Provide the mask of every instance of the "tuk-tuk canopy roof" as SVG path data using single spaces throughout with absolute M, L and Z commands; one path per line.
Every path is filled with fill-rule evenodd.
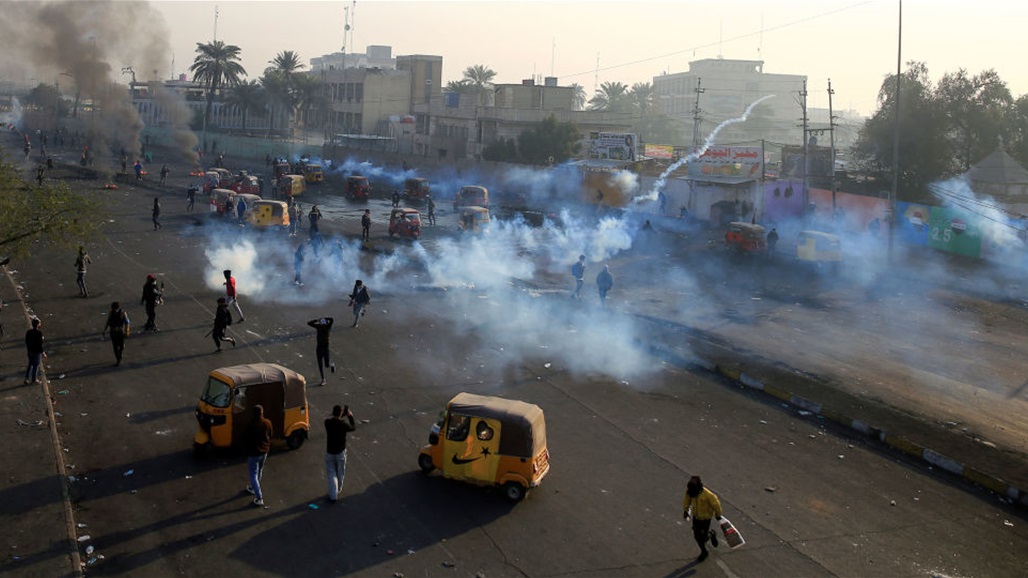
M 258 198 L 251 206 L 272 205 L 278 205 L 284 209 L 288 206 L 286 202 L 277 200 L 270 200 Z
M 729 222 L 729 227 L 736 230 L 755 233 L 762 233 L 766 230 L 763 226 L 756 224 L 744 222 Z
M 262 196 L 255 194 L 244 193 L 240 193 L 235 195 L 236 199 L 241 199 L 249 205 L 252 205 L 254 202 L 262 200 Z
M 407 182 L 413 183 L 417 183 L 422 184 L 428 182 L 427 178 L 416 177 L 412 177 L 407 179 Z
M 828 233 L 819 231 L 809 230 L 805 230 L 798 233 L 799 238 L 805 237 L 818 238 L 823 239 L 829 241 L 839 241 L 839 237 L 835 235 Z
M 453 398 L 448 405 L 448 412 L 497 420 L 501 423 L 500 453 L 522 457 L 532 457 L 546 445 L 545 422 L 543 411 L 539 406 L 521 401 L 462 392 Z
M 468 192 L 487 192 L 487 188 L 483 186 L 471 185 L 467 185 L 461 187 L 460 191 L 463 192 L 467 191 Z
M 477 206 L 466 206 L 461 209 L 462 214 L 473 213 L 483 213 L 487 216 L 489 213 L 489 209 L 483 207 Z
M 395 208 L 391 209 L 391 217 L 397 216 L 401 214 L 406 215 L 416 215 L 420 216 L 420 212 L 416 209 L 407 207 L 405 208 Z
M 254 363 L 218 368 L 211 372 L 212 375 L 216 374 L 235 387 L 244 387 L 252 385 L 267 383 L 283 383 L 289 386 L 304 386 L 306 382 L 304 376 L 281 365 L 269 363 Z
M 211 191 L 213 195 L 217 195 L 231 197 L 237 195 L 237 193 L 231 189 L 219 188 L 215 188 Z
M 364 182 L 368 181 L 368 178 L 363 176 L 351 176 L 347 177 L 348 181 L 359 182 Z

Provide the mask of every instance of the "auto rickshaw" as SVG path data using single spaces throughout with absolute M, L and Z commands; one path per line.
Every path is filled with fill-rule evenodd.
M 248 209 L 244 215 L 244 220 L 252 226 L 259 229 L 288 229 L 290 223 L 290 219 L 288 213 L 288 205 L 283 201 L 262 199 L 248 205 Z
M 203 190 L 205 194 L 211 194 L 213 190 L 219 187 L 221 176 L 217 171 L 210 170 L 203 173 Z
M 227 189 L 231 188 L 234 181 L 232 173 L 228 169 L 217 167 L 209 169 L 209 172 L 217 173 L 219 178 L 218 187 Z
M 766 252 L 766 234 L 763 226 L 755 224 L 743 222 L 730 222 L 725 235 L 726 248 L 739 253 L 762 253 Z
M 490 211 L 486 208 L 475 206 L 468 206 L 461 209 L 458 215 L 458 228 L 463 232 L 477 234 L 486 231 L 491 221 Z
M 421 220 L 419 211 L 412 208 L 393 208 L 390 215 L 389 230 L 389 234 L 390 238 L 397 237 L 404 239 L 416 240 L 420 237 L 421 229 Z
M 276 161 L 273 166 L 273 174 L 274 178 L 279 179 L 283 176 L 291 173 L 292 171 L 291 165 L 287 162 L 283 161 Z
M 489 197 L 488 190 L 482 186 L 462 186 L 458 191 L 454 199 L 453 207 L 455 211 L 459 208 L 465 206 L 475 206 L 489 208 Z
M 194 451 L 199 455 L 208 447 L 227 448 L 241 443 L 252 420 L 252 408 L 259 404 L 264 408 L 264 417 L 271 421 L 274 439 L 284 439 L 289 449 L 299 449 L 307 438 L 310 426 L 305 377 L 279 364 L 257 363 L 225 367 L 213 370 L 208 376 L 206 385 L 199 399 L 195 413 L 199 428 L 194 437 Z
M 235 176 L 233 184 L 230 188 L 237 193 L 250 194 L 261 194 L 261 187 L 260 180 L 258 177 L 241 172 L 241 173 Z
M 812 262 L 820 266 L 827 263 L 834 269 L 838 268 L 842 260 L 840 240 L 837 236 L 827 233 L 808 230 L 799 232 L 797 237 L 796 252 L 797 258 L 801 261 Z
M 302 195 L 306 189 L 306 182 L 304 176 L 288 174 L 280 177 L 276 186 L 276 193 L 279 198 L 283 198 L 296 197 Z
M 520 401 L 461 392 L 451 400 L 429 433 L 429 444 L 421 448 L 417 463 L 423 473 L 428 474 L 438 468 L 444 477 L 481 485 L 501 487 L 508 499 L 515 502 L 521 500 L 531 488 L 538 486 L 549 470 L 549 457 L 546 441 L 545 421 L 542 409 L 536 405 Z
M 315 184 L 321 184 L 324 180 L 324 174 L 322 165 L 318 163 L 309 163 L 304 166 L 304 175 L 308 183 Z
M 215 188 L 210 193 L 210 211 L 219 215 L 223 215 L 228 208 L 230 202 L 234 205 L 234 200 L 237 193 L 229 189 Z
M 431 191 L 428 179 L 424 178 L 409 178 L 405 180 L 404 191 L 404 196 L 407 201 L 423 201 L 426 197 L 430 195 Z
M 258 195 L 252 194 L 236 194 L 233 200 L 235 204 L 241 200 L 245 203 L 246 207 L 246 211 L 244 213 L 244 221 L 246 218 L 246 212 L 249 212 L 250 208 L 254 206 L 255 203 L 263 199 Z M 234 216 L 239 216 L 237 215 L 231 215 Z
M 358 201 L 367 201 L 369 197 L 371 188 L 368 179 L 362 176 L 348 176 L 346 184 L 346 196 L 351 202 Z

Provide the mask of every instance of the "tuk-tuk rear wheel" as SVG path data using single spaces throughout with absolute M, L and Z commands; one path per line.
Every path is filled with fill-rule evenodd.
M 303 444 L 306 439 L 306 433 L 303 429 L 292 432 L 287 438 L 286 441 L 288 447 L 293 450 L 299 449 Z
M 204 444 L 194 442 L 193 447 L 193 454 L 195 458 L 202 458 L 206 455 L 209 444 L 203 443 Z
M 522 485 L 516 482 L 507 482 L 503 487 L 504 493 L 509 500 L 513 502 L 518 502 L 524 498 L 526 489 Z
M 419 454 L 418 461 L 419 468 L 421 469 L 422 473 L 427 474 L 431 472 L 435 469 L 431 456 L 427 454 Z

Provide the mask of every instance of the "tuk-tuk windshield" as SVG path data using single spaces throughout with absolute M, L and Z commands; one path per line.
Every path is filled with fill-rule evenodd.
M 214 378 L 209 377 L 207 385 L 201 396 L 202 401 L 216 408 L 227 408 L 231 400 L 231 388 L 223 382 Z

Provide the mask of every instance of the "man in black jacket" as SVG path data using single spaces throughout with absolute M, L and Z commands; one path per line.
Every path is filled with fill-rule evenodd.
M 359 320 L 364 314 L 366 306 L 370 303 L 370 296 L 367 287 L 363 284 L 362 280 L 356 280 L 353 291 L 350 295 L 350 300 L 349 305 L 353 308 L 354 322 L 352 327 L 357 328 L 359 325 Z
M 145 305 L 147 320 L 144 326 L 144 331 L 151 331 L 155 332 L 159 331 L 156 325 L 156 306 L 161 303 L 162 293 L 153 274 L 148 274 L 147 278 L 142 291 L 141 305 Z
M 329 503 L 335 503 L 342 491 L 345 474 L 346 458 L 346 434 L 355 430 L 355 422 L 354 417 L 348 406 L 344 409 L 338 405 L 334 405 L 331 417 L 325 420 L 325 424 L 327 444 L 325 462 L 329 488 Z M 345 416 L 346 422 L 341 418 Z
M 321 378 L 320 386 L 324 386 L 326 382 L 324 371 L 326 367 L 330 369 L 333 374 L 335 371 L 335 364 L 330 362 L 329 343 L 330 334 L 334 319 L 331 317 L 323 317 L 318 319 L 314 319 L 308 322 L 308 325 L 316 330 L 317 334 L 316 341 L 316 357 Z
M 40 383 L 39 376 L 39 372 L 42 358 L 46 357 L 44 347 L 44 337 L 40 327 L 42 322 L 37 318 L 33 318 L 31 322 L 31 329 L 27 330 L 25 337 L 26 348 L 28 357 L 28 363 L 24 381 L 25 385 Z

